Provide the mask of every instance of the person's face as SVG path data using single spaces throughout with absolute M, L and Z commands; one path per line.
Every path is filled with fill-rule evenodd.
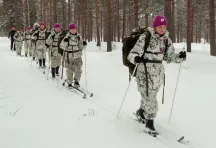
M 69 31 L 73 34 L 76 34 L 77 30 L 76 32 L 76 29 L 72 29 Z
M 55 32 L 60 32 L 60 28 L 58 26 L 56 29 L 55 27 Z
M 164 25 L 160 25 L 162 26 L 157 26 L 155 29 L 155 30 L 157 34 L 162 35 L 164 34 L 166 30 L 166 26 Z
M 16 28 L 12 27 L 12 31 L 13 30 Z
M 46 27 L 44 25 L 40 25 L 40 29 L 42 30 Z

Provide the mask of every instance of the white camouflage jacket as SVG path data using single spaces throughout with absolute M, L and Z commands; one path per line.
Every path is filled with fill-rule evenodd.
M 156 34 L 154 29 L 150 27 L 148 27 L 148 31 L 151 33 L 151 37 L 149 45 L 144 56 L 145 59 L 152 60 L 161 61 L 165 61 L 168 63 L 174 62 L 178 63 L 182 61 L 179 57 L 179 55 L 175 53 L 174 47 L 173 47 L 171 39 L 169 38 L 169 34 L 166 30 L 165 35 L 161 37 L 157 34 Z M 147 91 L 146 87 L 146 83 L 148 83 L 148 89 L 154 89 L 156 90 L 160 88 L 161 84 L 165 83 L 164 82 L 164 67 L 162 63 L 146 63 L 147 75 L 147 79 L 146 76 L 146 71 L 143 63 L 139 63 L 137 67 L 137 71 L 136 75 L 138 86 L 138 90 L 141 92 L 145 92 Z M 128 59 L 131 63 L 136 64 L 134 60 L 136 56 L 140 56 L 141 57 L 144 51 L 144 48 L 146 35 L 145 33 L 140 36 L 140 37 L 134 47 L 131 51 L 128 56 Z M 166 53 L 165 51 L 165 42 L 168 41 L 167 45 L 168 45 Z
M 82 55 L 83 45 L 83 41 L 82 37 L 78 34 L 74 35 L 69 32 L 65 37 L 60 44 L 60 48 L 64 50 L 65 50 L 65 56 L 69 58 L 70 59 L 74 59 L 82 57 L 83 53 Z

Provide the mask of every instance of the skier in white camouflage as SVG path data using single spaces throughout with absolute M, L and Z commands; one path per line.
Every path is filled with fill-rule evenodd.
M 33 41 L 32 36 L 35 32 L 36 31 L 40 28 L 40 25 L 38 23 L 34 23 L 33 27 L 30 33 L 31 35 L 31 48 L 30 46 L 32 53 L 32 60 L 38 59 L 37 58 L 36 45 L 36 40 L 34 40 Z
M 14 38 L 15 42 L 16 52 L 18 56 L 21 56 L 22 47 L 23 43 L 23 36 L 22 29 L 20 29 L 15 33 Z
M 72 87 L 72 83 L 74 79 L 74 85 L 75 87 L 79 87 L 80 86 L 79 82 L 81 78 L 83 61 L 82 60 L 82 51 L 86 44 L 88 44 L 84 41 L 83 43 L 83 40 L 80 34 L 77 33 L 76 26 L 76 25 L 72 23 L 70 24 L 69 25 L 69 31 L 66 35 L 64 39 L 62 41 L 60 45 L 61 49 L 63 49 L 63 54 L 62 52 L 63 58 L 64 66 L 67 70 L 66 71 L 68 87 Z
M 55 79 L 56 76 L 59 76 L 59 68 L 61 64 L 61 54 L 59 52 L 59 47 L 58 43 L 62 33 L 60 24 L 56 23 L 54 26 L 54 28 L 51 32 L 51 33 L 46 41 L 46 45 L 48 49 L 49 47 L 49 57 L 51 61 L 51 65 L 52 79 Z
M 186 59 L 186 52 L 182 51 L 176 55 L 171 39 L 169 38 L 169 34 L 166 29 L 167 23 L 165 16 L 156 16 L 153 22 L 152 27 L 148 27 L 148 31 L 151 35 L 150 42 L 145 53 L 144 52 L 145 40 L 147 35 L 146 32 L 142 34 L 128 56 L 128 60 L 135 65 L 138 64 L 136 73 L 136 77 L 138 88 L 138 90 L 141 94 L 142 98 L 140 108 L 136 113 L 139 116 L 146 122 L 145 131 L 150 134 L 156 135 L 159 133 L 155 129 L 154 124 L 154 120 L 158 111 L 158 107 L 157 96 L 159 90 L 161 86 L 165 80 L 165 74 L 164 67 L 161 61 L 165 61 L 168 63 L 174 62 L 179 63 Z
M 39 67 L 42 68 L 46 68 L 46 64 L 45 66 L 46 60 L 46 51 L 47 49 L 45 45 L 46 40 L 49 35 L 49 32 L 46 31 L 45 25 L 42 21 L 40 24 L 40 28 L 34 32 L 32 36 L 32 40 L 36 41 L 36 52 L 39 63 Z
M 29 27 L 27 27 L 25 32 L 24 33 L 24 42 L 25 40 L 24 44 L 25 52 L 25 57 L 29 56 L 28 55 L 28 53 L 31 58 L 32 54 L 31 41 L 31 33 L 30 35 L 31 28 Z

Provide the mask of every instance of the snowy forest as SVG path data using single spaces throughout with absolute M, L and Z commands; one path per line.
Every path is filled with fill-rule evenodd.
M 63 29 L 67 29 L 68 24 L 72 22 L 76 23 L 78 27 L 78 31 L 80 32 L 84 39 L 89 40 L 87 41 L 97 40 L 97 45 L 100 46 L 100 41 L 104 41 L 108 43 L 108 51 L 112 51 L 111 41 L 116 41 L 120 42 L 134 27 L 141 26 L 141 27 L 150 26 L 154 15 L 163 14 L 167 17 L 169 25 L 168 24 L 168 29 L 171 38 L 175 43 L 184 42 L 187 40 L 187 51 L 191 53 L 191 48 L 190 44 L 191 42 L 195 43 L 206 42 L 211 44 L 211 55 L 216 55 L 215 40 L 215 0 L 1 0 L 0 9 L 0 32 L 1 36 L 7 35 L 13 25 L 17 28 L 26 28 L 27 26 L 31 26 L 36 22 L 44 21 L 48 30 L 52 28 L 53 24 L 57 22 L 61 24 Z

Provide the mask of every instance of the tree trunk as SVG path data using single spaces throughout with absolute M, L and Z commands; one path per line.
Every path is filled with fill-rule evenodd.
M 106 1 L 107 16 L 107 20 L 106 18 L 107 22 L 107 28 L 106 26 L 107 34 L 106 32 L 107 36 L 107 52 L 111 52 L 112 51 L 112 47 L 111 43 L 112 35 L 111 24 L 112 26 L 111 11 L 111 1 Z
M 210 25 L 209 30 L 210 28 L 209 32 L 210 34 L 209 38 L 210 36 L 210 53 L 212 56 L 216 56 L 215 36 L 215 11 L 214 4 L 214 0 L 209 0 L 209 15 Z
M 175 29 L 175 2 L 176 1 L 172 0 L 172 19 L 171 17 L 172 23 L 172 30 L 171 35 L 172 33 L 172 39 L 173 43 L 176 42 Z
M 66 26 L 66 19 L 65 15 L 66 17 L 65 8 L 65 0 L 60 1 L 62 2 L 62 17 L 63 15 L 62 23 L 64 29 Z
M 72 16 L 71 5 L 71 0 L 68 0 L 68 24 L 72 21 L 71 18 L 72 20 Z
M 29 0 L 27 0 L 27 2 L 28 14 L 27 13 L 28 17 L 28 25 L 30 28 L 30 9 Z
M 44 20 L 43 19 L 43 0 L 41 0 L 40 3 L 40 21 Z
M 108 14 L 107 16 L 108 10 L 107 5 L 107 1 L 105 1 L 107 0 L 103 1 L 103 6 L 104 10 L 103 15 L 103 41 L 106 42 L 107 42 L 107 36 L 108 34 L 107 35 L 108 30 L 107 29 L 108 23 L 112 23 L 110 22 L 108 22 Z
M 172 34 L 172 27 L 171 12 L 171 0 L 164 0 L 164 14 L 167 19 L 168 23 L 169 23 L 167 27 L 167 31 L 168 30 L 170 34 L 170 38 L 173 39 Z
M 119 12 L 120 8 L 119 4 L 119 0 L 117 0 L 117 41 L 120 42 L 120 25 Z
M 193 21 L 192 14 L 192 0 L 188 0 L 187 11 L 187 52 L 191 52 L 191 48 L 192 36 L 192 27 L 193 29 L 192 22 Z
M 22 26 L 25 31 L 26 26 L 26 22 L 25 9 L 26 11 L 25 5 L 25 1 L 26 0 L 22 1 L 22 10 L 23 22 L 23 26 Z
M 95 0 L 96 8 L 96 23 L 97 37 L 97 46 L 100 46 L 100 38 L 99 25 L 99 17 L 98 4 L 98 0 Z
M 122 41 L 124 39 L 126 32 L 126 6 L 127 0 L 123 0 L 123 23 L 122 36 Z
M 50 8 L 49 13 L 49 20 L 50 28 L 52 28 L 52 24 L 53 26 L 52 21 L 52 0 L 50 0 L 49 7 Z
M 93 14 L 92 10 L 93 8 L 93 4 L 91 0 L 90 5 L 90 41 L 94 40 L 93 39 Z
M 139 9 L 139 5 L 138 7 L 139 3 L 138 5 L 139 1 L 140 0 L 134 0 L 134 20 L 133 27 L 138 27 L 139 18 L 138 17 Z
M 53 19 L 54 23 L 57 23 L 57 0 L 53 0 L 53 14 L 54 12 Z
M 181 42 L 180 41 L 180 30 L 179 19 L 177 22 L 177 43 Z
M 42 21 L 45 22 L 46 20 L 46 14 L 45 16 L 46 12 L 46 0 L 43 0 L 43 14 Z

